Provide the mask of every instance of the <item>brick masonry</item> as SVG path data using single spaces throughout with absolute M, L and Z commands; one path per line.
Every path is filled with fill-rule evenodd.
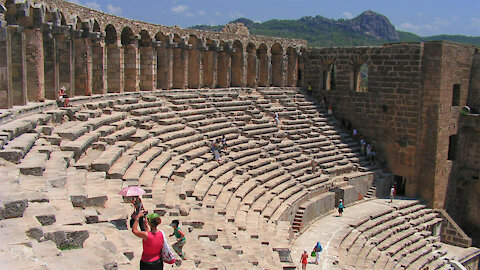
M 334 115 L 358 129 L 361 135 L 374 145 L 380 158 L 386 161 L 389 169 L 396 175 L 407 178 L 405 196 L 422 198 L 432 207 L 447 210 L 452 216 L 473 239 L 473 244 L 480 244 L 478 233 L 480 226 L 478 221 L 480 205 L 478 172 L 480 172 L 478 128 L 466 127 L 460 128 L 460 111 L 463 106 L 468 104 L 474 113 L 480 110 L 478 99 L 480 93 L 479 60 L 479 49 L 473 46 L 444 42 L 426 42 L 424 43 L 409 43 L 387 44 L 377 47 L 337 48 L 324 48 L 307 50 L 304 60 L 305 68 L 305 85 L 311 84 L 315 93 L 321 100 L 325 96 L 328 105 L 332 106 Z M 360 66 L 366 62 L 368 68 L 367 91 L 357 91 Z M 449 145 L 451 135 L 457 135 L 455 145 L 451 146 L 453 154 L 449 161 Z M 453 103 L 455 86 L 459 91 L 458 100 Z M 467 172 L 474 177 L 469 176 L 467 182 L 464 176 Z M 331 72 L 333 63 L 337 72 Z M 462 196 L 463 191 L 468 193 L 468 197 Z

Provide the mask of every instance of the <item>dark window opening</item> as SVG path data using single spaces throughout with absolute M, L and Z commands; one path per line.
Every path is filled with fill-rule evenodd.
M 395 175 L 394 178 L 394 186 L 396 193 L 396 195 L 403 196 L 405 196 L 406 178 L 406 177 Z
M 448 157 L 448 160 L 455 160 L 456 156 L 456 151 L 457 139 L 457 135 L 453 135 L 449 137 Z
M 454 84 L 453 87 L 452 102 L 452 106 L 460 106 L 460 105 L 461 85 L 459 84 Z

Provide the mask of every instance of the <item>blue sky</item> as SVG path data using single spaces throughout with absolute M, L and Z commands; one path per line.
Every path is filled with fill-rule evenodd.
M 186 27 L 197 24 L 207 24 L 214 25 L 223 24 L 240 17 L 245 17 L 260 22 L 272 19 L 297 19 L 303 16 L 314 16 L 319 15 L 329 18 L 337 19 L 342 18 L 352 18 L 369 9 L 387 16 L 397 29 L 412 32 L 424 36 L 442 34 L 458 34 L 474 36 L 480 36 L 480 0 L 69 0 L 108 13 L 143 21 L 170 26 L 175 25 Z

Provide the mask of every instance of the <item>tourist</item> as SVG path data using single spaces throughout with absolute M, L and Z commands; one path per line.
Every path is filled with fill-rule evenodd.
M 356 140 L 358 135 L 357 129 L 355 127 L 353 130 L 353 139 Z
M 224 134 L 221 139 L 222 147 L 222 149 L 226 149 L 227 147 L 227 142 Z
M 333 113 L 333 108 L 331 104 L 328 108 L 328 113 L 327 111 L 328 115 L 332 115 Z
M 390 190 L 390 203 L 392 203 L 396 192 L 395 188 L 392 184 L 392 186 Z
M 366 143 L 364 139 L 362 139 L 361 142 L 360 151 L 362 156 L 365 156 L 366 152 Z
M 277 112 L 275 112 L 274 117 L 275 122 L 278 127 L 279 124 L 279 117 Z
M 326 96 L 324 94 L 323 99 L 323 106 L 324 112 L 326 110 L 327 102 Z
M 132 203 L 134 207 L 134 211 L 131 216 L 130 224 L 130 228 L 133 228 L 134 221 L 136 216 L 138 215 L 140 211 L 144 210 L 143 204 L 140 197 L 138 196 L 134 196 L 133 199 Z M 139 226 L 141 230 L 141 231 L 145 231 L 145 223 L 144 219 L 140 219 L 139 222 Z
M 320 261 L 320 252 L 323 250 L 321 245 L 318 241 L 313 250 L 314 253 L 315 251 L 315 264 L 317 264 L 318 265 Z
M 304 251 L 301 257 L 300 261 L 302 265 L 302 270 L 306 270 L 306 268 L 308 261 L 307 262 L 308 258 L 307 250 L 304 250 Z
M 59 106 L 67 107 L 71 106 L 69 104 L 69 98 L 66 92 L 66 89 L 64 85 L 58 92 L 58 96 Z
M 308 81 L 307 92 L 308 96 L 312 97 L 313 95 L 313 88 L 310 81 L 309 83 Z
M 217 138 L 215 141 L 214 145 L 213 146 L 214 158 L 216 161 L 220 161 L 220 138 Z
M 171 224 L 169 225 L 172 226 L 174 228 L 174 232 L 169 236 L 175 236 L 177 240 L 177 242 L 173 244 L 172 243 L 172 247 L 175 251 L 181 258 L 181 259 L 185 260 L 185 254 L 182 249 L 186 241 L 185 235 L 181 229 L 179 227 L 179 220 L 173 220 Z
M 163 270 L 162 249 L 164 241 L 164 236 L 162 232 L 157 230 L 157 226 L 162 222 L 159 215 L 155 213 L 151 213 L 146 216 L 148 223 L 147 227 L 147 231 L 142 231 L 138 230 L 139 220 L 143 218 L 143 217 L 146 212 L 142 210 L 139 214 L 135 216 L 135 221 L 132 228 L 132 231 L 137 237 L 142 238 L 143 250 L 140 262 L 140 270 Z
M 317 171 L 317 164 L 313 158 L 311 161 L 311 165 L 312 173 L 318 172 Z
M 339 216 L 343 216 L 343 212 L 345 207 L 344 206 L 343 201 L 341 198 L 339 201 L 338 210 Z
M 372 145 L 370 144 L 369 143 L 366 147 L 366 154 L 368 159 L 371 159 Z

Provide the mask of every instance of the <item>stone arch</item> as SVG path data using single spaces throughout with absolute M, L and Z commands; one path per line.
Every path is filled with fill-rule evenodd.
M 83 30 L 83 23 L 80 17 L 78 16 L 76 16 L 75 19 L 75 24 L 74 26 L 76 30 Z
M 254 43 L 248 43 L 246 51 L 247 51 L 247 68 L 246 66 L 247 72 L 247 86 L 250 87 L 255 88 L 257 84 L 257 59 L 256 48 Z
M 326 81 L 325 79 L 326 85 L 326 90 L 336 90 L 336 86 L 337 70 L 336 63 L 334 62 L 332 62 L 327 64 L 328 70 L 327 68 Z
M 118 40 L 117 32 L 115 28 L 112 24 L 108 24 L 105 29 L 105 41 L 106 45 L 115 44 L 117 44 Z
M 242 44 L 239 40 L 235 40 L 233 43 L 231 57 L 231 86 L 238 87 L 243 86 L 244 70 L 244 57 L 243 46 Z
M 92 31 L 97 33 L 100 32 L 101 32 L 101 28 L 100 25 L 96 19 L 94 19 L 94 21 Z
M 283 65 L 284 67 L 283 58 L 283 49 L 280 44 L 276 43 L 272 46 L 271 51 L 272 80 L 271 85 L 274 86 L 283 86 Z
M 203 73 L 203 86 L 208 88 L 212 88 L 216 86 L 214 84 L 216 73 L 216 60 L 214 56 L 216 48 L 216 42 L 210 39 L 206 39 L 205 44 L 205 51 L 203 55 L 202 63 L 203 67 L 202 71 Z
M 121 36 L 121 43 L 123 46 L 133 44 L 135 43 L 135 36 L 131 28 L 127 26 L 126 26 L 122 29 Z
M 266 45 L 267 44 L 261 43 L 257 50 L 257 58 L 259 63 L 258 66 L 258 86 L 265 87 L 269 85 L 269 67 L 268 54 L 267 56 L 268 49 Z
M 356 79 L 356 83 L 354 84 L 355 88 L 355 91 L 362 92 L 368 92 L 368 75 L 369 69 L 367 63 L 363 62 L 359 67 L 357 73 L 355 77 Z
M 230 49 L 228 42 L 220 41 L 219 51 L 217 55 L 217 87 L 225 88 L 230 86 L 229 79 L 229 73 L 230 59 L 228 56 L 228 52 Z
M 149 32 L 145 30 L 141 30 L 139 34 L 140 38 L 139 40 L 140 60 L 140 74 L 139 78 L 140 90 L 144 90 L 151 91 L 155 89 L 156 82 L 154 78 L 156 61 L 156 52 L 154 55 L 154 51 L 152 47 L 152 38 Z
M 15 13 L 16 15 L 16 10 L 15 1 L 13 0 L 6 0 L 5 3 L 6 12 L 5 15 L 5 20 L 6 20 L 8 25 L 13 25 L 17 24 Z
M 172 76 L 171 55 L 171 49 L 166 47 L 169 45 L 169 37 L 162 32 L 158 32 L 155 36 L 156 43 L 157 45 L 156 49 L 157 57 L 157 82 L 156 86 L 160 89 L 169 89 L 170 85 Z
M 292 87 L 297 85 L 296 80 L 297 80 L 298 60 L 296 49 L 292 47 L 288 47 L 287 50 L 287 68 L 286 81 L 287 79 L 286 85 Z
M 182 89 L 186 87 L 186 79 L 187 74 L 186 69 L 187 65 L 188 57 L 187 51 L 183 49 L 184 41 L 178 34 L 174 34 L 174 39 L 173 39 L 175 46 L 173 50 L 173 76 L 172 87 Z
M 199 44 L 200 40 L 194 35 L 190 35 L 188 40 L 188 44 L 190 49 L 188 52 L 188 88 L 200 88 L 200 77 L 201 79 L 200 72 L 201 72 L 200 65 L 201 61 L 200 60 L 201 54 L 199 48 Z
M 139 88 L 138 79 L 138 63 L 137 58 L 138 52 L 138 48 L 137 46 L 138 40 L 131 28 L 126 26 L 122 29 L 121 36 L 121 43 L 123 47 L 123 58 L 124 66 L 123 64 L 124 80 L 124 90 L 132 92 L 133 91 L 137 91 Z

